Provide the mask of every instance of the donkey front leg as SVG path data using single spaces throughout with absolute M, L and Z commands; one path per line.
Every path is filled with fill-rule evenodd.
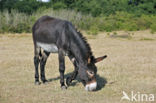
M 47 82 L 45 75 L 45 67 L 47 59 L 50 53 L 46 51 L 43 51 L 41 54 L 40 68 L 40 74 L 42 82 L 45 83 Z
M 68 56 L 70 60 L 71 60 L 74 65 L 75 68 L 73 69 L 75 69 L 71 75 L 72 76 L 67 77 L 66 82 L 67 86 L 69 86 L 72 82 L 73 79 L 74 81 L 77 76 L 78 72 L 78 65 L 74 57 L 75 56 L 70 55 Z
M 60 80 L 61 88 L 63 89 L 67 89 L 67 88 L 64 83 L 64 79 L 65 65 L 65 56 L 62 50 L 59 50 L 58 54 L 59 60 L 59 68 L 60 76 Z

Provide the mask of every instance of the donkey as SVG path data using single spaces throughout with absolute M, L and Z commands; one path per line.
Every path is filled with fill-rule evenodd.
M 38 85 L 40 84 L 39 79 L 38 67 L 40 62 L 40 71 L 41 81 L 44 83 L 49 82 L 46 80 L 45 73 L 45 65 L 48 57 L 50 53 L 58 53 L 59 66 L 60 78 L 61 89 L 66 89 L 77 76 L 77 74 L 84 85 L 86 90 L 88 91 L 92 91 L 96 89 L 97 85 L 96 78 L 97 68 L 94 64 L 102 60 L 107 57 L 106 55 L 101 57 L 95 58 L 92 53 L 90 46 L 80 32 L 78 32 L 74 26 L 68 21 L 64 20 L 62 20 L 48 16 L 41 16 L 43 17 L 39 18 L 33 26 L 32 30 L 32 34 L 34 46 L 34 56 L 35 76 L 35 84 Z M 65 56 L 68 56 L 69 58 L 72 62 L 75 68 L 71 76 L 67 77 L 66 81 L 67 87 L 64 82 L 65 62 Z

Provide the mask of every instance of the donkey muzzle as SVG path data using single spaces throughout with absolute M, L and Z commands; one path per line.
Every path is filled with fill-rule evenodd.
M 95 81 L 90 83 L 89 83 L 85 85 L 85 90 L 88 91 L 92 91 L 96 90 L 97 86 L 97 82 Z

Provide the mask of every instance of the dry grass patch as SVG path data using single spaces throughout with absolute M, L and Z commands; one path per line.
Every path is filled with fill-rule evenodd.
M 34 86 L 34 76 L 33 53 L 33 45 L 31 35 L 27 34 L 18 35 L 0 35 L 0 103 L 119 103 L 122 96 L 122 91 L 129 93 L 133 90 L 133 91 L 143 93 L 155 93 L 155 97 L 156 95 L 156 59 L 156 45 L 155 34 L 148 36 L 147 31 L 141 32 L 143 33 L 134 32 L 135 35 L 133 36 L 132 40 L 117 38 L 111 38 L 103 34 L 99 34 L 98 36 L 94 37 L 90 36 L 88 41 L 92 47 L 94 55 L 99 56 L 106 54 L 108 55 L 108 58 L 101 62 L 97 64 L 98 72 L 99 90 L 95 92 L 86 92 L 82 84 L 76 80 L 73 82 L 73 86 L 69 87 L 67 90 L 63 91 L 60 88 L 59 78 L 58 63 L 57 54 L 51 54 L 47 62 L 46 69 L 46 73 L 47 79 L 52 81 L 46 85 Z M 67 57 L 66 60 L 66 75 L 73 71 L 73 66 Z M 147 40 L 139 41 L 143 37 L 153 38 L 155 40 Z M 117 35 L 123 35 L 122 32 L 118 32 Z M 130 102 L 124 101 L 122 103 L 128 103 Z M 144 34 L 140 36 L 140 34 Z M 106 84 L 103 82 L 107 82 Z

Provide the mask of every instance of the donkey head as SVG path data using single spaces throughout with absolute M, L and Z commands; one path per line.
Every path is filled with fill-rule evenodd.
M 88 62 L 84 64 L 80 65 L 78 73 L 80 78 L 81 79 L 83 84 L 84 84 L 85 88 L 85 90 L 90 91 L 92 91 L 96 89 L 97 85 L 96 78 L 97 68 L 95 64 L 96 63 L 101 61 L 108 56 L 106 56 L 106 55 L 101 57 L 95 58 L 93 56 L 88 58 Z

